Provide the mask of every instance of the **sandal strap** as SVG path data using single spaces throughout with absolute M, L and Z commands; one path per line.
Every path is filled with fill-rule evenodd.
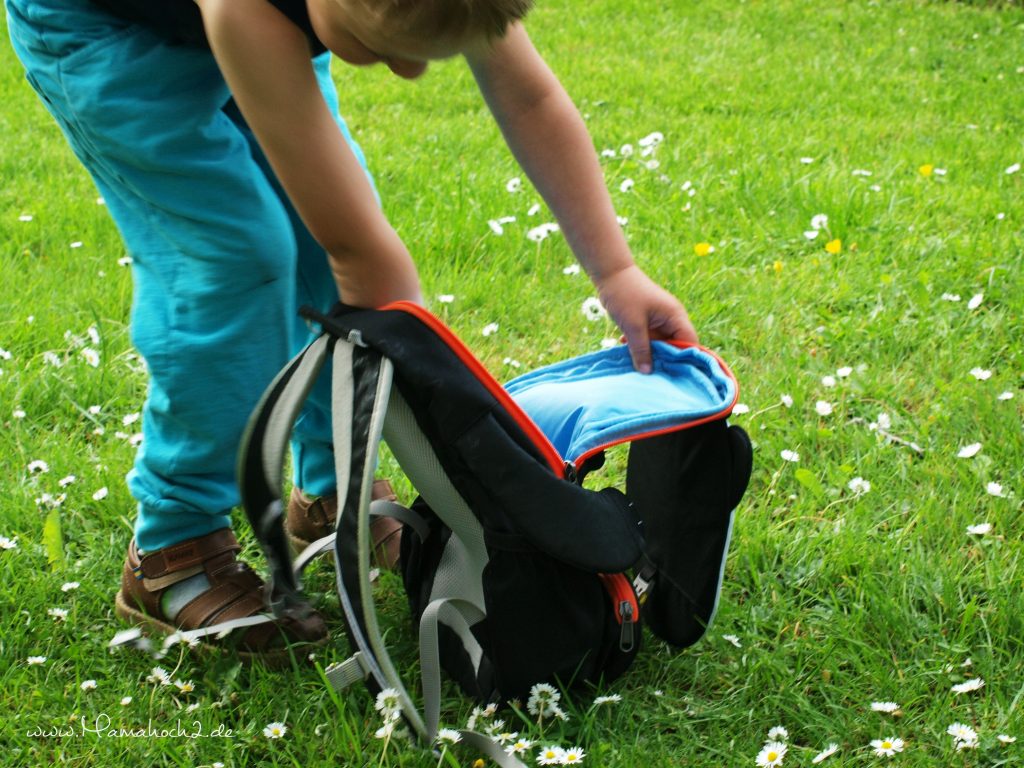
M 261 612 L 264 608 L 260 577 L 247 568 L 242 567 L 238 571 L 220 579 L 207 590 L 186 604 L 173 619 L 179 626 L 192 627 L 200 627 Z
M 232 531 L 227 527 L 211 534 L 164 548 L 143 556 L 135 571 L 136 578 L 145 579 L 158 579 L 187 570 L 202 567 L 204 563 L 220 555 L 239 552 L 241 548 Z

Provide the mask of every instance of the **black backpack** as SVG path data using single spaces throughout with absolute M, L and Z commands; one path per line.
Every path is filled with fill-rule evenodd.
M 406 723 L 428 744 L 438 731 L 442 669 L 481 703 L 523 698 L 535 683 L 575 684 L 611 680 L 626 672 L 640 648 L 642 622 L 665 641 L 682 648 L 699 640 L 716 611 L 733 516 L 751 475 L 751 446 L 744 431 L 725 422 L 739 394 L 734 377 L 721 360 L 702 347 L 655 342 L 655 373 L 645 378 L 633 372 L 624 346 L 534 371 L 502 388 L 443 322 L 418 305 L 400 301 L 377 311 L 337 306 L 327 317 L 303 310 L 324 329 L 322 335 L 288 364 L 268 389 L 250 421 L 239 461 L 243 504 L 270 565 L 270 609 L 277 617 L 309 610 L 301 591 L 299 572 L 317 553 L 333 547 L 340 596 L 353 657 L 326 670 L 329 679 L 338 689 L 363 679 L 372 693 L 394 688 Z M 313 544 L 293 562 L 283 529 L 282 468 L 292 423 L 327 358 L 332 360 L 332 407 L 338 490 L 337 533 Z M 419 629 L 423 708 L 417 707 L 388 656 L 378 623 L 370 577 L 370 515 L 393 514 L 404 522 L 400 566 L 411 614 Z M 378 448 L 383 438 L 420 496 L 408 509 L 370 501 Z M 605 447 L 630 442 L 625 494 L 611 487 L 596 491 L 582 487 L 586 474 L 602 464 Z M 486 736 L 464 730 L 463 739 L 502 765 L 521 765 Z

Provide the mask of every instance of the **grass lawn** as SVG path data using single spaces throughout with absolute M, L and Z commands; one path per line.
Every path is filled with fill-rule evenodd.
M 678 653 L 650 637 L 631 673 L 608 687 L 563 700 L 569 720 L 542 724 L 505 710 L 505 727 L 541 745 L 582 746 L 585 764 L 603 766 L 753 766 L 772 727 L 786 728 L 784 765 L 806 765 L 832 742 L 839 748 L 824 765 L 1024 765 L 1024 566 L 1020 541 L 1024 483 L 1024 10 L 945 2 L 792 0 L 643 3 L 632 0 L 539 2 L 528 28 L 586 117 L 638 263 L 684 300 L 703 341 L 728 361 L 741 382 L 741 407 L 734 417 L 755 441 L 755 470 L 737 518 L 719 614 L 702 642 Z M 348 654 L 342 636 L 310 666 L 275 671 L 189 651 L 164 661 L 174 680 L 191 681 L 191 692 L 146 681 L 155 662 L 139 652 L 109 653 L 105 645 L 120 626 L 112 607 L 135 507 L 122 480 L 132 460 L 146 378 L 126 332 L 131 289 L 124 249 L 88 178 L 26 83 L 8 45 L 0 45 L 0 273 L 0 761 L 0 765 L 433 766 L 438 756 L 373 738 L 380 721 L 366 692 L 329 693 L 316 670 Z M 335 68 L 345 113 L 370 159 L 388 214 L 417 258 L 427 299 L 500 378 L 598 347 L 615 329 L 580 312 L 593 292 L 559 233 L 535 242 L 527 232 L 552 219 L 528 184 L 508 191 L 518 172 L 461 63 L 450 61 L 410 85 L 378 69 Z M 416 660 L 399 580 L 385 573 L 380 598 L 398 664 L 414 672 Z M 336 629 L 341 618 L 327 567 L 318 566 L 308 584 Z M 475 704 L 449 688 L 442 724 L 462 727 Z M 956 722 L 977 732 L 976 747 L 959 750 L 947 729 Z M 98 730 L 151 727 L 168 736 L 114 737 Z M 622 482 L 622 455 L 614 455 L 598 484 Z M 470 766 L 478 756 L 458 746 L 440 764 Z M 876 756 L 873 739 L 903 744 L 892 757 Z M 263 735 L 277 721 L 288 729 L 279 740 Z M 896 712 L 874 711 L 872 702 L 897 704 Z

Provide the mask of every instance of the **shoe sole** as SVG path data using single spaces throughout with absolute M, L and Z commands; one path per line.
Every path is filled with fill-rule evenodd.
M 235 649 L 213 642 L 201 640 L 197 649 L 202 654 L 233 650 L 237 657 L 246 664 L 258 661 L 269 667 L 287 666 L 292 657 L 291 647 L 287 647 L 260 652 Z M 182 630 L 166 622 L 149 615 L 128 604 L 120 590 L 115 597 L 115 612 L 121 619 L 134 626 L 138 626 L 165 637 L 176 633 Z M 303 645 L 310 648 L 320 648 L 326 645 L 329 639 L 326 635 L 323 639 L 315 642 L 305 641 Z

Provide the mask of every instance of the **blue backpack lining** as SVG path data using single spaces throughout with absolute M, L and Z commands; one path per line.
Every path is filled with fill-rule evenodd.
M 645 375 L 634 370 L 627 347 L 620 346 L 563 361 L 520 376 L 506 384 L 506 389 L 543 432 L 562 456 L 574 463 L 608 446 L 728 414 L 738 395 L 738 387 L 730 372 L 714 354 L 698 346 L 681 346 L 656 340 L 652 344 L 653 372 Z

